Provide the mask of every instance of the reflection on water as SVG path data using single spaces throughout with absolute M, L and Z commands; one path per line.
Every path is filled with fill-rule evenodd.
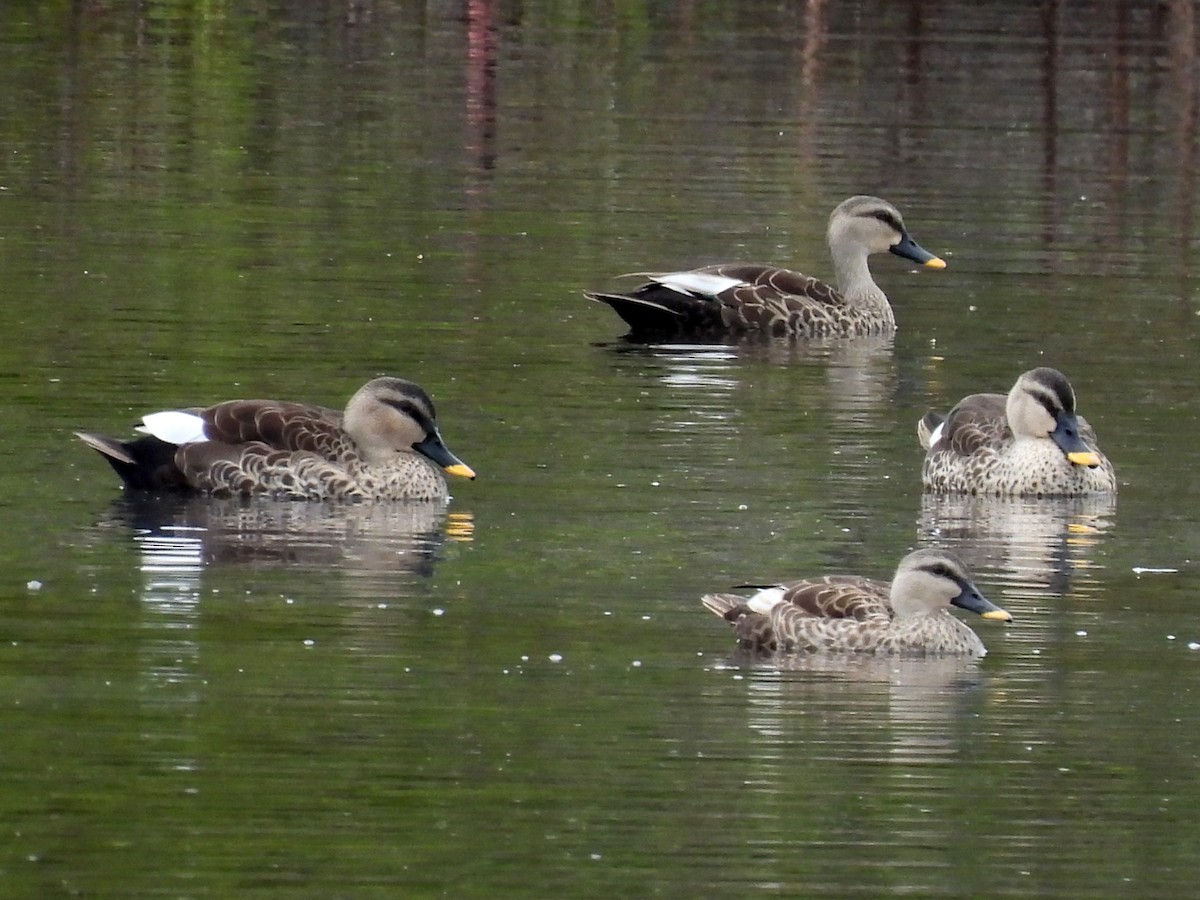
M 827 385 L 824 398 L 795 398 L 847 413 L 848 421 L 855 415 L 878 411 L 881 404 L 889 400 L 894 389 L 893 338 L 871 336 L 851 340 L 839 338 L 799 340 L 757 337 L 732 344 L 665 343 L 661 344 L 621 343 L 610 348 L 619 353 L 641 356 L 661 369 L 657 376 L 663 384 L 707 394 L 731 393 L 743 380 L 753 379 L 763 365 L 776 368 L 807 367 L 821 373 Z
M 1101 558 L 1102 544 L 1114 521 L 1116 496 L 1029 499 L 1001 497 L 936 496 L 927 494 L 923 495 L 919 528 L 922 540 L 958 553 L 974 573 L 985 594 L 1014 614 L 1014 622 L 1004 633 L 1005 641 L 1036 653 L 1050 641 L 1051 635 L 1062 628 L 1061 601 L 1068 597 L 1103 599 L 1105 565 Z
M 396 590 L 395 575 L 429 577 L 445 541 L 472 541 L 474 522 L 470 513 L 447 513 L 444 504 L 361 503 L 327 504 L 280 500 L 131 494 L 121 497 L 112 507 L 107 521 L 130 529 L 140 553 L 139 569 L 143 577 L 140 598 L 147 638 L 141 642 L 139 668 L 144 709 L 162 717 L 162 728 L 146 730 L 146 739 L 156 744 L 152 753 L 164 768 L 184 771 L 194 767 L 191 729 L 185 724 L 200 695 L 200 645 L 196 635 L 201 619 L 202 579 L 207 566 L 331 569 L 351 578 L 371 580 L 363 589 L 373 595 L 392 596 Z M 356 592 L 347 585 L 347 596 Z
M 144 577 L 141 595 L 142 627 L 147 634 L 139 643 L 139 699 L 148 720 L 157 724 L 142 731 L 150 758 L 163 770 L 189 771 L 196 767 L 193 729 L 186 725 L 190 712 L 200 700 L 200 647 L 196 635 L 200 617 L 201 573 L 204 565 L 199 529 L 182 525 L 179 529 L 137 530 L 133 536 L 142 551 L 141 571 Z
M 155 496 L 123 496 L 113 507 L 110 518 L 133 529 L 143 556 L 143 572 L 179 572 L 181 563 L 194 564 L 197 573 L 203 565 L 297 566 L 311 568 L 334 567 L 352 576 L 383 576 L 404 573 L 420 576 L 430 575 L 444 541 L 469 542 L 473 538 L 474 520 L 470 512 L 448 513 L 444 504 L 359 503 L 331 504 L 265 499 Z
M 875 657 L 863 654 L 790 654 L 772 659 L 769 665 L 759 662 L 750 670 L 748 726 L 769 739 L 787 740 L 787 719 L 799 709 L 818 712 L 831 735 L 822 753 L 832 759 L 854 758 L 884 761 L 925 763 L 955 755 L 957 745 L 952 724 L 960 709 L 963 697 L 984 683 L 977 660 L 956 657 L 938 658 Z M 853 738 L 850 746 L 837 746 L 834 718 L 844 724 Z M 859 741 L 864 728 L 876 737 L 869 744 Z
M 787 394 L 782 398 L 791 411 L 828 413 L 839 444 L 845 439 L 853 442 L 843 450 L 855 451 L 853 434 L 876 428 L 895 390 L 894 344 L 892 336 L 797 340 L 755 336 L 731 343 L 656 343 L 622 342 L 608 347 L 623 359 L 636 358 L 646 361 L 649 377 L 670 391 L 672 399 L 657 399 L 656 406 L 668 411 L 672 420 L 663 426 L 666 431 L 684 430 L 742 416 L 749 395 L 761 386 L 769 395 L 780 383 Z M 826 384 L 819 393 L 801 391 L 808 370 Z
M 795 858 L 850 853 L 858 858 L 861 869 L 844 875 L 840 885 L 852 884 L 865 896 L 884 896 L 891 892 L 874 883 L 873 861 L 884 864 L 909 894 L 925 896 L 935 892 L 936 876 L 908 863 L 912 858 L 905 848 L 912 841 L 921 846 L 952 846 L 962 823 L 951 813 L 954 776 L 966 771 L 975 750 L 963 733 L 962 721 L 988 697 L 988 681 L 976 661 L 961 659 L 893 659 L 851 655 L 809 654 L 776 661 L 769 667 L 731 658 L 739 667 L 730 677 L 743 685 L 740 694 L 728 685 L 718 687 L 727 703 L 742 702 L 747 740 L 741 786 L 754 802 L 755 821 L 742 841 L 754 845 L 755 876 L 798 896 L 817 895 L 819 879 L 808 867 L 796 868 Z
M 140 553 L 142 627 L 147 634 L 139 644 L 140 703 L 150 723 L 143 731 L 149 754 L 163 770 L 185 772 L 198 768 L 195 729 L 189 724 L 203 702 L 200 630 L 204 571 L 210 566 L 329 569 L 357 579 L 370 579 L 363 589 L 373 596 L 395 596 L 395 575 L 430 576 L 445 541 L 472 541 L 474 522 L 470 513 L 447 513 L 444 504 L 407 504 L 389 503 L 327 504 L 240 498 L 185 497 L 129 494 L 113 504 L 107 522 L 129 528 Z M 377 625 L 368 608 L 348 620 L 367 624 L 359 643 L 369 641 Z M 344 593 L 352 597 L 356 591 L 348 585 Z
M 922 501 L 919 529 L 923 541 L 955 551 L 975 573 L 986 571 L 1015 596 L 1041 597 L 1047 588 L 1055 596 L 1094 589 L 1103 564 L 1097 557 L 1102 538 L 1112 526 L 1116 505 L 1115 496 L 1026 499 L 1028 498 L 924 495 Z

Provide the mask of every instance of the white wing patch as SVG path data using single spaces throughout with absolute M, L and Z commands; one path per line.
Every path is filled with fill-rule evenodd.
M 738 286 L 746 282 L 724 276 L 693 271 L 656 274 L 647 276 L 653 281 L 679 293 L 691 296 L 715 297 L 724 291 Z
M 136 431 L 151 435 L 165 442 L 178 445 L 194 442 L 205 441 L 209 439 L 204 430 L 205 424 L 202 418 L 193 414 L 177 411 L 163 411 L 144 415 L 142 424 L 136 427 Z
M 929 449 L 932 450 L 937 445 L 941 438 L 945 427 L 945 420 L 943 420 L 932 432 L 929 437 Z
M 753 611 L 767 616 L 773 608 L 784 601 L 784 587 L 772 587 L 760 590 L 747 601 L 747 606 Z

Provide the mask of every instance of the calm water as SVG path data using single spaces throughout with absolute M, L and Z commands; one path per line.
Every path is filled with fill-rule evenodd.
M 0 548 L 0 894 L 7 896 L 1140 896 L 1193 896 L 1200 833 L 1197 412 L 1197 26 L 1189 3 L 895 3 L 163 3 L 6 4 L 0 11 L 0 242 L 5 522 Z M 106 465 L 69 435 L 79 427 L 122 435 L 143 411 L 239 396 L 295 397 L 336 405 L 381 371 L 419 380 L 435 397 L 446 441 L 481 477 L 455 483 L 450 511 L 229 501 L 139 502 L 123 497 Z M 828 277 L 822 230 L 830 208 L 859 191 L 897 202 L 917 240 L 951 262 L 946 272 L 916 272 L 890 256 L 874 264 L 901 326 L 894 340 L 813 345 L 643 346 L 623 342 L 617 319 L 579 294 L 620 274 L 734 259 L 781 262 Z M 706 589 L 834 569 L 886 577 L 909 547 L 954 548 L 1014 623 L 971 622 L 992 652 L 982 663 L 812 659 L 766 668 L 736 657 L 729 632 L 697 603 Z M 975 389 L 1001 390 L 1038 363 L 1063 368 L 1120 475 L 1119 502 L 945 501 L 920 496 L 916 418 Z

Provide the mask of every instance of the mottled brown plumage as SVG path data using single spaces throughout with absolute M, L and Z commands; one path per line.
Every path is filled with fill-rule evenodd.
M 748 264 L 719 264 L 683 272 L 644 276 L 651 280 L 627 293 L 584 292 L 589 299 L 609 304 L 630 327 L 633 337 L 710 337 L 751 334 L 779 336 L 860 336 L 892 333 L 895 323 L 889 302 L 870 274 L 868 256 L 885 250 L 935 269 L 945 267 L 945 263 L 916 244 L 909 236 L 897 208 L 877 197 L 855 196 L 841 203 L 830 216 L 827 238 L 837 277 L 837 288 L 815 278 L 776 266 Z
M 193 427 L 187 414 L 148 416 L 141 429 L 147 436 L 128 443 L 80 431 L 77 436 L 105 456 L 127 486 L 134 489 L 196 491 L 222 495 L 263 495 L 300 499 L 447 500 L 448 492 L 440 469 L 473 479 L 474 473 L 445 447 L 437 428 L 432 401 L 418 385 L 398 378 L 382 377 L 369 382 L 350 399 L 344 412 L 310 404 L 267 400 L 235 400 L 185 412 L 195 418 Z M 164 433 L 160 418 L 197 429 L 186 437 L 172 438 Z
M 918 422 L 918 436 L 927 453 L 922 469 L 923 486 L 928 492 L 983 494 L 1010 496 L 1064 496 L 1115 492 L 1117 488 L 1113 466 L 1099 449 L 1095 433 L 1084 417 L 1077 415 L 1075 392 L 1062 372 L 1045 366 L 1023 373 L 1008 394 L 975 394 L 965 397 L 945 417 L 929 412 Z
M 763 653 L 828 651 L 915 655 L 986 655 L 986 649 L 972 630 L 949 613 L 951 604 L 991 619 L 1010 621 L 1012 616 L 983 598 L 960 560 L 947 552 L 921 549 L 902 558 L 891 584 L 853 575 L 829 575 L 763 588 L 751 598 L 728 594 L 704 595 L 702 605 L 731 624 L 742 648 Z

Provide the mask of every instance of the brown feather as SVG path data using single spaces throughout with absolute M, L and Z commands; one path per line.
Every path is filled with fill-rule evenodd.
M 892 334 L 896 324 L 886 297 L 870 275 L 867 257 L 887 250 L 937 268 L 946 264 L 912 242 L 895 207 L 877 197 L 857 196 L 842 202 L 830 215 L 826 236 L 837 275 L 837 286 L 793 270 L 772 265 L 727 263 L 658 276 L 625 293 L 584 292 L 587 298 L 608 304 L 630 327 L 632 337 L 645 339 L 681 337 L 705 339 L 751 335 L 803 337 L 855 337 Z M 705 287 L 703 278 L 672 280 L 669 275 L 718 275 L 739 283 L 721 289 L 715 284 Z
M 938 414 L 928 412 L 918 425 L 918 435 L 926 452 L 921 475 L 926 492 L 1026 496 L 1065 496 L 1115 492 L 1117 486 L 1112 463 L 1100 452 L 1094 428 L 1075 412 L 1074 391 L 1060 371 L 1043 367 L 1022 373 L 1008 395 L 982 392 L 964 397 L 947 414 L 937 443 L 929 447 L 931 426 Z M 1072 462 L 1052 438 L 1057 421 L 1070 422 L 1072 415 L 1082 447 L 1094 454 L 1098 463 L 1091 467 Z
M 444 501 L 449 496 L 441 467 L 473 477 L 471 471 L 446 449 L 435 426 L 432 401 L 417 384 L 385 376 L 368 383 L 351 398 L 344 413 L 318 405 L 272 400 L 235 400 L 192 411 L 204 421 L 206 439 L 175 445 L 150 436 L 126 443 L 80 433 L 80 437 L 107 457 L 128 487 L 146 490 L 191 490 L 223 495 L 261 494 L 292 499 L 400 499 Z
M 981 598 L 960 561 L 947 553 L 923 549 L 909 554 L 898 565 L 895 582 L 884 582 L 853 575 L 827 575 L 778 585 L 779 595 L 769 588 L 752 599 L 732 594 L 709 594 L 701 598 L 705 607 L 731 624 L 740 647 L 758 653 L 839 651 L 878 653 L 984 655 L 986 651 L 975 632 L 947 612 L 952 602 L 981 613 L 987 611 L 1008 615 Z

